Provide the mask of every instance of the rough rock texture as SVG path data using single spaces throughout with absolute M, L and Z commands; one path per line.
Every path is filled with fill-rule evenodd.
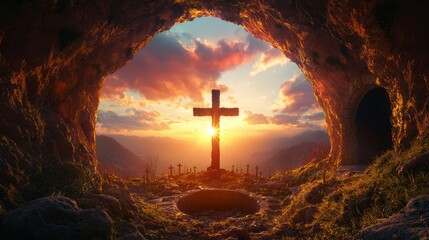
M 52 175 L 51 179 L 96 176 L 95 151 L 95 125 L 100 89 L 107 75 L 122 66 L 157 33 L 177 23 L 201 16 L 215 16 L 242 25 L 246 30 L 277 48 L 300 67 L 312 85 L 317 99 L 324 111 L 332 144 L 331 157 L 336 163 L 347 164 L 356 162 L 357 150 L 354 116 L 359 102 L 368 91 L 377 86 L 385 88 L 389 94 L 392 104 L 393 141 L 395 148 L 404 148 L 411 139 L 429 136 L 428 92 L 429 84 L 429 23 L 426 18 L 429 11 L 429 1 L 412 0 L 408 1 L 384 0 L 359 1 L 341 0 L 237 0 L 231 1 L 217 0 L 209 1 L 195 0 L 189 1 L 177 0 L 143 1 L 139 0 L 119 1 L 108 0 L 104 1 L 21 1 L 5 0 L 0 2 L 0 111 L 2 115 L 0 126 L 0 178 L 1 200 L 6 207 L 14 205 L 23 189 L 29 183 L 38 186 L 32 179 L 35 172 L 43 172 L 45 165 L 64 166 L 75 169 L 76 174 L 72 176 Z M 64 180 L 57 188 L 77 186 L 84 183 Z M 90 187 L 97 188 L 97 178 L 91 179 L 95 183 Z
M 407 163 L 398 170 L 398 174 L 412 174 L 420 170 L 425 170 L 429 169 L 429 153 L 424 153 L 410 159 Z
M 79 208 L 74 200 L 64 197 L 46 197 L 29 202 L 24 206 L 7 213 L 4 219 L 4 226 L 5 232 L 4 239 L 96 239 L 112 239 L 113 235 L 113 222 L 109 215 L 103 210 L 99 208 L 83 210 Z
M 398 239 L 407 239 L 412 240 L 429 239 L 429 195 L 422 195 L 411 200 L 404 209 L 390 217 L 381 221 L 381 222 L 366 228 L 361 231 L 357 237 L 357 239 L 387 239 L 391 240 Z

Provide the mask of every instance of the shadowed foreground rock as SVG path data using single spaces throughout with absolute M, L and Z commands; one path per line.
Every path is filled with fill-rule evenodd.
M 429 195 L 422 195 L 411 200 L 404 209 L 388 218 L 383 220 L 379 223 L 371 226 L 362 230 L 358 236 L 358 239 L 366 239 L 370 240 L 377 239 L 387 239 L 391 240 L 396 239 L 406 239 L 410 240 L 429 239 Z
M 4 225 L 6 234 L 5 239 L 97 239 L 112 239 L 112 234 L 113 222 L 109 215 L 103 210 L 99 208 L 82 210 L 77 205 L 75 201 L 65 197 L 45 197 L 30 202 L 24 206 L 9 212 L 4 219 Z
M 408 174 L 412 174 L 418 171 L 424 170 L 428 170 L 429 168 L 429 153 L 423 153 L 425 154 L 421 154 L 409 160 L 403 167 L 399 169 L 398 174 L 402 174 L 406 173 Z

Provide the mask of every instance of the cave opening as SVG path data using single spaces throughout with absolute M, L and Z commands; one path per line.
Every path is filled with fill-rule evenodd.
M 391 130 L 392 126 L 390 120 L 392 114 L 391 109 L 391 104 L 389 96 L 387 92 L 384 88 L 376 88 L 368 91 L 359 104 L 356 114 L 357 142 L 358 146 L 358 159 L 360 164 L 366 165 L 372 163 L 376 156 L 378 156 L 393 147 Z
M 283 148 L 290 148 L 298 144 L 300 148 L 308 148 L 307 144 L 316 143 L 324 147 L 329 146 L 329 139 L 324 131 L 325 123 L 324 113 L 315 99 L 312 87 L 296 64 L 287 59 L 280 50 L 248 33 L 243 27 L 214 17 L 205 17 L 177 24 L 170 29 L 158 34 L 143 48 L 135 54 L 130 62 L 108 76 L 103 86 L 99 105 L 96 131 L 97 135 L 107 135 L 116 141 L 142 160 L 149 163 L 151 159 L 156 159 L 157 169 L 152 169 L 153 177 L 169 174 L 168 166 L 182 164 L 185 169 L 196 167 L 197 171 L 208 167 L 194 158 L 206 159 L 210 150 L 210 139 L 207 119 L 192 117 L 190 106 L 207 106 L 211 103 L 210 90 L 214 88 L 221 89 L 221 106 L 239 106 L 240 116 L 222 121 L 221 142 L 221 165 L 229 170 L 233 164 L 236 171 L 245 171 L 246 164 L 259 165 L 259 170 L 268 175 L 279 169 L 288 168 L 290 162 L 298 162 L 297 167 L 303 164 L 311 153 L 295 158 L 289 158 L 274 166 L 264 163 L 272 160 L 267 158 L 259 164 L 255 160 L 247 161 L 248 146 L 260 141 L 260 134 L 270 132 L 275 140 L 282 144 L 280 139 L 297 135 L 300 140 L 279 146 Z M 116 161 L 110 158 L 117 153 L 109 153 L 115 148 L 103 146 L 100 136 L 96 138 L 99 169 L 112 169 L 102 164 L 109 164 Z M 131 176 L 143 176 L 146 166 L 140 164 L 136 169 Z M 266 144 L 260 148 L 269 151 L 272 147 Z M 178 168 L 174 168 L 173 173 L 178 174 Z M 162 139 L 171 138 L 171 143 Z M 131 139 L 130 135 L 139 136 Z M 187 151 L 178 150 L 186 147 Z M 277 158 L 283 160 L 279 153 Z M 168 152 L 164 147 L 169 145 Z

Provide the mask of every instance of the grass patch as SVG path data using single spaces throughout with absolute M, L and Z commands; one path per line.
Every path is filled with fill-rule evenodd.
M 422 153 L 429 152 L 429 141 L 415 141 L 408 150 L 399 152 L 390 151 L 379 157 L 369 166 L 364 174 L 353 176 L 342 181 L 330 195 L 324 199 L 318 207 L 319 211 L 312 226 L 320 230 L 316 236 L 320 239 L 351 239 L 360 229 L 376 223 L 378 219 L 388 217 L 402 209 L 410 199 L 420 195 L 429 193 L 429 173 L 424 171 L 418 172 L 413 175 L 404 174 L 399 176 L 398 169 L 408 162 L 411 158 Z
M 62 195 L 73 198 L 81 196 L 89 192 L 100 191 L 100 176 L 91 168 L 78 163 L 45 162 L 42 166 L 35 170 L 35 174 L 30 179 L 30 184 L 28 187 L 26 198 L 31 200 L 39 197 L 57 195 Z

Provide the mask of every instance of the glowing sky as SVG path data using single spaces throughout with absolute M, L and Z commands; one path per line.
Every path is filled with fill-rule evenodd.
M 221 117 L 221 134 L 241 137 L 266 134 L 289 135 L 311 129 L 324 129 L 324 116 L 314 98 L 310 84 L 306 81 L 299 68 L 276 49 L 250 35 L 241 27 L 216 18 L 208 17 L 176 25 L 168 31 L 161 33 L 154 37 L 148 45 L 138 52 L 130 62 L 116 72 L 108 76 L 102 91 L 101 101 L 99 106 L 97 134 L 120 134 L 144 136 L 168 136 L 176 138 L 194 138 L 198 136 L 208 138 L 211 121 L 209 117 L 192 117 L 192 107 L 209 107 L 211 103 L 211 88 L 221 88 L 221 107 L 240 107 L 240 117 Z

